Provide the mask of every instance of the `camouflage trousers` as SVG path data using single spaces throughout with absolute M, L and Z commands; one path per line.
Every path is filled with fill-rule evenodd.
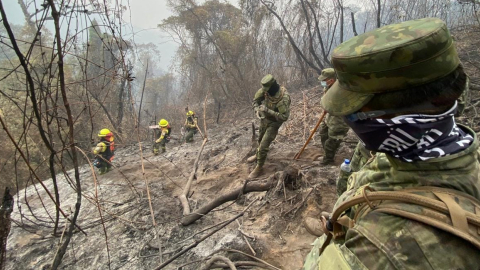
M 319 134 L 321 139 L 323 149 L 324 149 L 326 158 L 333 160 L 334 157 L 339 146 L 343 139 L 346 135 L 349 129 L 349 128 L 344 122 L 342 118 L 338 116 L 333 116 L 327 113 L 326 118 L 320 125 L 320 130 Z
M 348 179 L 351 174 L 360 170 L 367 162 L 370 158 L 371 154 L 363 145 L 363 144 L 359 142 L 356 147 L 350 161 L 350 165 L 351 171 L 347 172 L 340 170 L 339 175 L 336 181 L 336 190 L 338 196 L 342 195 L 347 189 L 348 183 Z
M 185 142 L 193 142 L 193 138 L 196 133 L 197 133 L 197 129 L 187 129 L 185 137 Z
M 258 142 L 259 146 L 257 149 L 257 165 L 263 166 L 266 160 L 269 149 L 271 142 L 276 138 L 279 129 L 283 122 L 277 122 L 271 121 L 267 119 L 262 119 L 260 125 Z

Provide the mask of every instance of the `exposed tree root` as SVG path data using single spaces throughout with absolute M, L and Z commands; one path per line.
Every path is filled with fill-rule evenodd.
M 186 226 L 194 222 L 215 208 L 229 201 L 236 200 L 240 196 L 247 193 L 252 192 L 257 192 L 266 191 L 270 189 L 275 186 L 274 177 L 270 177 L 266 183 L 248 182 L 243 186 L 233 191 L 223 195 L 217 198 L 206 205 L 187 215 L 182 218 L 181 223 L 182 225 Z
M 224 262 L 231 270 L 235 270 L 237 269 L 233 263 L 232 262 L 232 261 L 225 257 L 223 256 L 217 255 L 215 256 L 214 256 L 209 260 L 207 262 L 200 270 L 207 270 L 211 269 L 211 267 L 215 262 L 220 261 Z
M 221 195 L 209 203 L 198 209 L 192 213 L 183 217 L 181 221 L 182 225 L 186 226 L 194 222 L 217 207 L 229 201 L 232 201 L 237 199 L 244 194 L 252 192 L 258 192 L 267 191 L 277 186 L 277 181 L 284 181 L 290 176 L 297 177 L 298 172 L 299 171 L 293 168 L 289 167 L 285 170 L 289 173 L 279 172 L 272 176 L 268 178 L 267 182 L 249 182 L 247 179 L 243 186 L 236 189 L 226 194 Z

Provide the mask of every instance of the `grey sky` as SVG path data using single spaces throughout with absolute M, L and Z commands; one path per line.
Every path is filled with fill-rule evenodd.
M 130 3 L 130 8 L 125 15 L 125 20 L 130 20 L 134 28 L 134 34 L 133 38 L 137 44 L 142 43 L 147 43 L 151 42 L 158 46 L 161 53 L 161 62 L 159 65 L 164 71 L 168 71 L 173 57 L 178 46 L 175 42 L 171 41 L 170 37 L 158 29 L 157 25 L 161 23 L 163 19 L 165 19 L 172 15 L 166 4 L 166 0 L 132 0 Z
M 151 42 L 157 45 L 161 53 L 161 62 L 159 66 L 165 71 L 169 71 L 172 60 L 179 45 L 172 41 L 170 36 L 158 29 L 157 25 L 161 23 L 163 19 L 165 19 L 172 15 L 172 13 L 167 6 L 167 0 L 130 0 L 130 8 L 127 12 L 131 16 L 131 22 L 134 27 L 135 31 L 134 39 L 136 43 L 147 43 Z M 239 0 L 223 0 L 238 7 L 237 2 Z M 130 19 L 127 15 L 124 19 Z M 198 3 L 206 2 L 201 0 Z
M 171 70 L 171 63 L 178 45 L 172 41 L 171 37 L 157 28 L 157 25 L 161 23 L 163 19 L 165 19 L 172 15 L 172 13 L 167 6 L 166 0 L 124 0 L 119 3 L 128 7 L 124 15 L 124 20 L 131 23 L 131 26 L 127 27 L 127 31 L 123 32 L 125 38 L 129 40 L 132 39 L 138 44 L 145 43 L 152 43 L 156 45 L 161 53 L 161 59 L 159 65 L 165 72 Z M 2 0 L 3 4 L 7 13 L 10 23 L 17 24 L 24 24 L 24 18 L 17 0 Z M 237 6 L 237 0 L 223 0 Z M 46 26 L 53 31 L 53 25 L 49 21 Z M 34 9 L 33 4 L 29 9 Z M 133 27 L 133 33 L 126 33 L 132 31 Z M 198 1 L 201 3 L 205 1 Z
M 124 19 L 133 25 L 134 35 L 126 33 L 125 38 L 129 39 L 133 38 L 137 44 L 151 42 L 157 45 L 161 53 L 161 63 L 158 65 L 165 71 L 169 70 L 171 61 L 175 53 L 177 46 L 168 36 L 157 28 L 157 25 L 172 14 L 166 5 L 166 0 L 131 0 L 128 4 L 129 8 L 124 15 L 125 15 Z M 11 0 L 3 0 L 3 4 L 6 11 L 9 22 L 18 25 L 24 24 L 24 16 L 17 1 Z M 123 0 L 124 4 L 127 2 Z M 46 26 L 50 28 L 49 24 Z

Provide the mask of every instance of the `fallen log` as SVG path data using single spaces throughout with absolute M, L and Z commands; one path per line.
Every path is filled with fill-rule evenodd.
M 207 94 L 204 101 L 204 121 L 205 135 L 202 134 L 200 129 L 196 122 L 195 124 L 203 139 L 203 142 L 193 166 L 193 169 L 190 175 L 186 185 L 182 193 L 179 197 L 179 199 L 183 207 L 183 214 L 184 216 L 190 214 L 190 208 L 188 200 L 189 197 L 193 195 L 193 191 L 190 195 L 190 191 L 191 185 L 193 181 L 196 177 L 196 173 L 198 168 L 198 164 L 202 153 L 206 143 L 207 143 L 208 139 L 207 133 L 206 118 L 206 104 L 208 93 Z
M 244 194 L 251 192 L 257 192 L 266 191 L 270 189 L 277 184 L 273 182 L 273 177 L 271 177 L 268 182 L 264 183 L 258 183 L 256 182 L 252 183 L 248 183 L 244 188 L 243 186 L 233 191 L 223 195 L 217 198 L 206 205 L 187 215 L 182 218 L 181 223 L 184 227 L 194 222 L 215 208 L 229 201 L 235 200 Z
M 190 214 L 190 210 L 189 203 L 187 197 L 190 191 L 190 188 L 192 183 L 195 178 L 198 167 L 199 160 L 205 145 L 209 138 L 205 138 L 200 149 L 196 159 L 194 163 L 193 169 L 191 173 L 187 183 L 184 189 L 183 188 L 183 192 L 179 197 L 179 199 L 183 207 L 183 215 L 185 216 L 189 214 Z

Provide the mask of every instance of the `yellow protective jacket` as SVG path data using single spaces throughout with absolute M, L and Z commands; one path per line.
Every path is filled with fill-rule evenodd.
M 184 123 L 185 128 L 190 129 L 196 129 L 197 127 L 197 125 L 198 117 L 190 116 L 186 118 L 185 125 Z
M 160 132 L 161 130 L 160 136 L 156 141 L 156 143 L 160 143 L 164 138 L 168 137 L 168 136 L 170 132 L 170 126 L 166 126 L 168 127 L 160 127 Z
M 114 156 L 114 152 L 115 146 L 114 148 L 113 136 L 110 140 L 112 141 L 107 141 L 106 139 L 102 138 L 102 139 L 96 146 L 93 150 L 93 153 L 97 155 L 100 155 L 107 160 L 109 160 Z

